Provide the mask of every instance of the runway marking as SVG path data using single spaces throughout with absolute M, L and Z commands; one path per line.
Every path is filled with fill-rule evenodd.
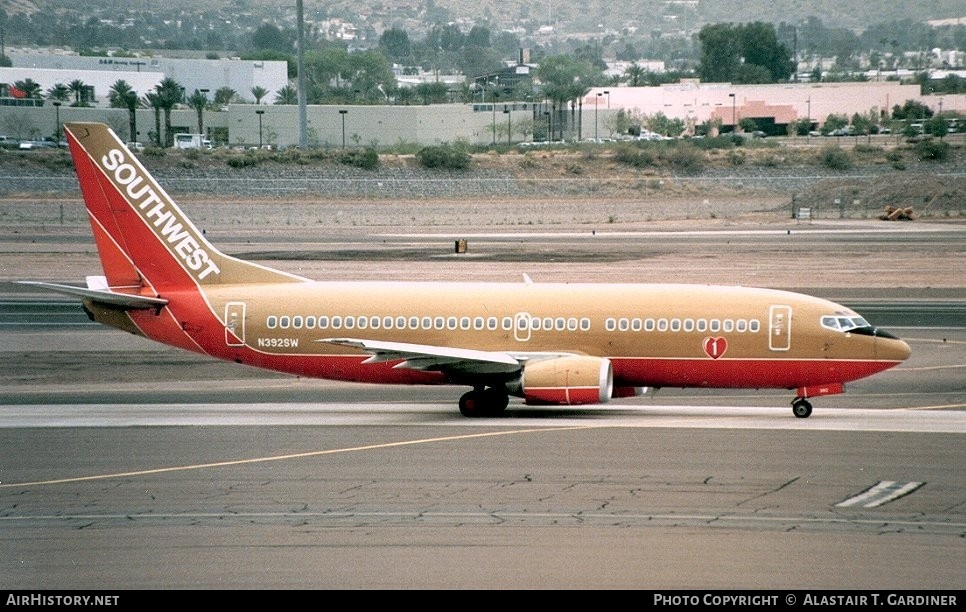
M 280 461 L 341 453 L 390 448 L 411 445 L 489 437 L 541 432 L 574 430 L 601 427 L 594 425 L 501 431 L 430 438 L 345 448 L 263 457 L 209 463 L 179 466 L 95 475 L 17 483 L 0 483 L 0 489 L 7 488 L 71 483 L 167 473 L 173 472 L 242 465 L 274 461 Z
M 784 524 L 795 525 L 846 525 L 873 529 L 881 533 L 886 530 L 907 527 L 919 530 L 929 528 L 962 536 L 966 523 L 935 520 L 894 520 L 870 518 L 739 515 L 717 514 L 678 514 L 554 512 L 428 512 L 416 511 L 382 512 L 306 511 L 302 512 L 215 512 L 94 514 L 70 514 L 23 516 L 0 516 L 0 523 L 63 522 L 73 520 L 93 521 L 182 520 L 216 519 L 220 522 L 227 520 L 307 520 L 350 521 L 354 527 L 366 519 L 382 523 L 409 521 L 424 525 L 435 525 L 442 521 L 450 521 L 463 525 L 471 523 L 495 523 L 544 521 L 555 526 L 566 526 L 570 520 L 575 524 L 588 524 L 603 522 L 608 525 L 683 526 L 702 524 L 707 526 Z
M 909 482 L 881 481 L 862 493 L 838 503 L 835 507 L 845 507 L 857 505 L 867 508 L 877 507 L 911 493 L 925 484 L 924 482 Z
M 897 367 L 894 371 L 910 372 L 933 371 L 953 369 L 958 369 L 966 367 L 966 364 L 953 364 L 951 365 L 930 366 L 908 367 Z
M 942 410 L 953 409 L 966 408 L 966 403 L 962 403 L 958 404 L 954 404 L 938 405 L 927 406 L 909 407 L 905 409 L 912 410 Z

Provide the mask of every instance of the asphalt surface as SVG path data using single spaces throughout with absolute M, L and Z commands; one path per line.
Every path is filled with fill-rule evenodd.
M 904 238 L 865 233 L 816 235 L 802 253 L 819 250 L 831 282 L 818 287 L 761 257 L 752 265 L 754 248 L 777 249 L 778 235 L 607 238 L 609 252 L 632 250 L 638 255 L 599 265 L 586 255 L 560 263 L 534 256 L 523 262 L 549 277 L 561 267 L 579 275 L 605 275 L 639 266 L 641 249 L 662 245 L 655 257 L 686 258 L 690 248 L 736 244 L 731 261 L 747 272 L 775 271 L 772 280 L 856 305 L 910 343 L 914 355 L 898 368 L 848 386 L 844 395 L 816 398 L 808 420 L 791 416 L 791 392 L 663 390 L 597 407 L 527 407 L 515 402 L 501 419 L 464 419 L 455 408 L 460 388 L 365 386 L 299 379 L 212 361 L 87 323 L 63 301 L 5 281 L 0 286 L 0 571 L 8 589 L 98 589 L 109 593 L 143 589 L 537 589 L 960 590 L 966 562 L 966 443 L 966 337 L 961 229 L 945 229 Z M 880 275 L 859 272 L 848 254 L 887 242 L 891 253 L 951 252 L 939 283 L 894 288 Z M 474 279 L 508 274 L 495 254 L 502 237 L 471 241 L 481 252 L 471 267 L 447 254 L 443 274 L 457 266 Z M 563 252 L 572 238 L 515 236 L 514 240 L 537 253 Z M 345 260 L 287 259 L 314 272 L 345 271 Z M 362 253 L 403 248 L 389 237 L 358 241 Z M 413 256 L 416 276 L 442 273 L 434 258 Z M 372 275 L 397 258 L 356 260 L 352 266 Z M 316 242 L 290 243 L 285 252 L 327 251 Z M 698 264 L 681 275 L 696 279 L 716 272 Z M 46 277 L 43 269 L 31 264 L 20 270 L 26 278 Z M 423 236 L 405 239 L 424 251 Z

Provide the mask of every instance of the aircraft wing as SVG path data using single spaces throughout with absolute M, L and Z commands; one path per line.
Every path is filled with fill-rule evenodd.
M 518 372 L 522 367 L 522 359 L 505 352 L 487 351 L 428 345 L 351 338 L 326 338 L 317 341 L 362 349 L 372 355 L 363 363 L 374 363 L 403 360 L 393 367 L 420 370 L 433 370 L 471 374 L 494 374 Z
M 130 309 L 154 309 L 161 308 L 169 302 L 165 299 L 132 294 L 120 293 L 104 289 L 90 288 L 36 281 L 20 281 L 20 284 L 32 285 L 63 294 L 91 299 L 95 302 Z

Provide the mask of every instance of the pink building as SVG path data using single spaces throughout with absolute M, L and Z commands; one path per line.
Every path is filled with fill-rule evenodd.
M 966 94 L 921 96 L 919 84 L 904 84 L 894 81 L 826 83 L 797 83 L 758 85 L 736 85 L 728 83 L 701 83 L 696 80 L 686 80 L 679 83 L 652 87 L 625 87 L 617 86 L 593 88 L 583 97 L 583 111 L 596 110 L 601 113 L 622 109 L 639 115 L 650 116 L 662 113 L 667 117 L 697 124 L 720 119 L 721 125 L 729 128 L 744 118 L 772 120 L 776 125 L 783 125 L 801 118 L 810 118 L 813 124 L 822 125 L 830 114 L 842 115 L 867 114 L 873 111 L 883 118 L 890 116 L 893 107 L 909 100 L 916 100 L 935 111 L 966 113 Z

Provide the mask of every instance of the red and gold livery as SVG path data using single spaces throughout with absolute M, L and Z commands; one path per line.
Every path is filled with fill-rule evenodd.
M 813 410 L 807 398 L 844 392 L 844 384 L 893 367 L 910 356 L 909 346 L 842 305 L 807 295 L 761 288 L 666 284 L 481 283 L 378 282 L 316 282 L 219 253 L 110 129 L 98 123 L 67 123 L 65 128 L 103 269 L 103 276 L 90 276 L 86 287 L 34 282 L 49 289 L 79 296 L 93 320 L 161 342 L 221 359 L 302 376 L 375 383 L 464 385 L 470 387 L 458 403 L 464 416 L 502 415 L 512 395 L 540 404 L 595 404 L 640 393 L 644 387 L 777 388 L 794 390 L 793 414 L 806 418 Z

